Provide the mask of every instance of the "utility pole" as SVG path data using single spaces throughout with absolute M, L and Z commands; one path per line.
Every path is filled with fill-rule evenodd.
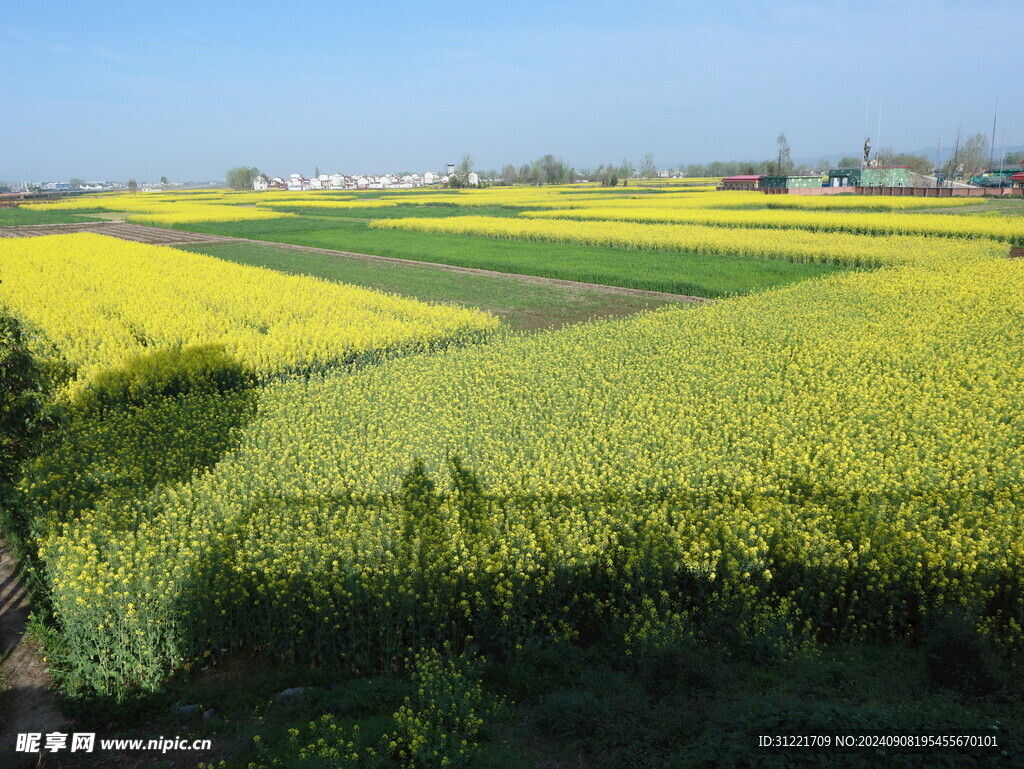
M 1006 131 L 1004 130 L 1002 134 L 1002 145 L 1000 161 L 999 169 L 1002 173 L 1005 157 L 1005 147 Z
M 882 146 L 880 140 L 880 134 L 882 118 L 882 105 L 883 101 L 880 96 L 879 108 L 878 121 L 878 128 L 876 136 L 876 158 L 878 152 L 881 152 Z
M 942 139 L 941 134 L 938 138 L 936 160 L 935 172 L 937 177 L 941 172 L 941 143 Z
M 956 138 L 953 162 L 951 171 L 954 179 L 956 178 L 957 170 L 958 156 L 961 132 L 961 128 L 962 127 L 958 126 L 958 130 Z
M 866 97 L 864 129 L 864 137 L 869 138 L 868 130 L 869 120 L 870 94 L 869 92 Z M 864 170 L 866 162 L 863 151 L 861 152 L 861 170 Z
M 996 98 L 993 121 L 992 135 L 990 145 L 989 171 L 992 170 L 994 147 L 994 143 L 996 130 L 996 124 L 998 108 L 998 98 Z

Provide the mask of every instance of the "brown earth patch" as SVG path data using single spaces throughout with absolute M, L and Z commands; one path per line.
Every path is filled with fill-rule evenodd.
M 0 766 L 20 764 L 3 761 L 5 757 L 15 756 L 16 738 L 19 733 L 46 733 L 56 731 L 67 731 L 68 721 L 58 707 L 55 693 L 51 690 L 52 680 L 38 645 L 26 637 L 26 629 L 31 608 L 25 588 L 19 579 L 17 566 L 6 543 L 0 542 L 0 644 L 3 654 L 0 670 L 5 685 L 2 697 L 2 714 L 0 718 Z M 30 759 L 29 765 L 35 766 L 35 758 L 22 754 L 21 759 Z
M 227 241 L 233 239 L 214 235 L 210 235 L 132 224 L 119 220 L 118 221 L 59 224 L 27 225 L 0 227 L 0 237 L 11 237 L 16 238 L 87 232 L 105 235 L 135 242 L 156 245 L 167 245 Z

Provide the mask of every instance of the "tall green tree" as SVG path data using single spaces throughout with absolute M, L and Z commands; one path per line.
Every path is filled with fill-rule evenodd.
M 784 132 L 781 131 L 777 139 L 778 151 L 776 166 L 776 173 L 779 175 L 787 175 L 793 172 L 794 166 L 791 156 L 790 148 Z
M 469 175 L 474 169 L 474 164 L 472 156 L 467 152 L 463 157 L 459 165 L 456 170 L 456 174 L 463 185 L 468 184 L 468 179 Z
M 965 178 L 976 175 L 988 170 L 989 148 L 989 139 L 984 133 L 976 133 L 966 139 L 960 150 L 959 157 L 959 162 L 963 167 L 963 173 Z
M 930 174 L 933 167 L 933 162 L 928 158 L 923 156 L 906 153 L 895 153 L 891 147 L 879 149 L 875 156 L 881 166 L 904 166 L 915 173 L 922 174 Z
M 648 152 L 643 157 L 640 168 L 640 176 L 643 178 L 653 178 L 657 176 L 657 169 L 655 165 L 652 153 Z
M 138 185 L 137 181 L 133 178 L 128 180 L 127 186 L 128 190 L 133 193 L 136 193 L 138 189 Z
M 235 167 L 227 171 L 226 178 L 226 183 L 231 189 L 240 190 L 253 190 L 253 180 L 262 173 L 255 167 Z

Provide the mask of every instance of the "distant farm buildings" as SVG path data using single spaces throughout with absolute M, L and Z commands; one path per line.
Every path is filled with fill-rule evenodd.
M 838 168 L 829 170 L 827 174 L 753 175 L 739 175 L 723 178 L 719 186 L 720 190 L 761 190 L 765 192 L 779 192 L 793 190 L 808 190 L 822 188 L 875 187 L 894 187 L 935 186 L 936 180 L 932 177 L 926 177 L 913 173 L 907 167 Z
M 911 171 L 905 167 L 869 167 L 862 169 L 857 168 L 843 169 L 831 169 L 828 174 L 828 186 L 835 187 L 859 186 L 864 187 L 898 187 L 935 186 L 935 178 L 922 176 Z
M 447 178 L 429 171 L 421 175 L 417 173 L 398 175 L 392 174 L 376 175 L 348 175 L 339 173 L 314 175 L 308 178 L 295 172 L 287 178 L 258 175 L 253 182 L 254 191 L 263 191 L 276 189 L 294 191 L 325 190 L 407 189 L 447 182 Z M 476 173 L 469 174 L 470 184 L 479 184 L 479 178 Z
M 919 174 L 903 166 L 887 167 L 870 165 L 864 168 L 834 168 L 823 174 L 772 175 L 738 175 L 723 178 L 717 188 L 722 191 L 736 190 L 759 191 L 770 194 L 795 194 L 814 195 L 852 193 L 863 194 L 945 196 L 1020 195 L 1024 185 L 1024 173 L 998 177 L 999 183 L 971 185 L 959 183 L 951 185 L 936 177 Z
M 766 175 L 761 177 L 761 188 L 766 191 L 772 190 L 789 189 L 819 188 L 823 186 L 822 181 L 822 176 L 818 174 L 816 175 Z
M 725 190 L 731 190 L 754 191 L 760 189 L 761 176 L 757 175 L 737 175 L 726 177 L 721 180 L 720 189 Z

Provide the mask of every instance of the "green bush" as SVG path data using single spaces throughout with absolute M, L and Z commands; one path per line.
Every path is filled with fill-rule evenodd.
M 76 397 L 72 405 L 74 410 L 89 414 L 132 406 L 140 406 L 159 398 L 173 397 L 190 393 L 221 393 L 248 386 L 254 379 L 239 362 L 228 355 L 222 345 L 205 344 L 180 348 L 172 348 L 133 358 L 122 367 L 101 372 L 87 388 Z
M 19 324 L 13 317 L 0 314 L 0 517 L 0 525 L 17 558 L 21 559 L 26 553 L 25 518 L 16 489 L 25 462 L 38 452 L 44 437 L 53 424 L 53 417 L 47 406 L 47 387 L 44 372 L 29 352 Z
M 432 769 L 436 767 L 471 767 L 477 765 L 481 750 L 481 731 L 497 710 L 498 704 L 483 688 L 473 661 L 465 657 L 448 657 L 432 650 L 416 654 L 412 675 L 416 693 L 404 703 L 394 715 L 397 728 L 387 747 L 405 769 Z

